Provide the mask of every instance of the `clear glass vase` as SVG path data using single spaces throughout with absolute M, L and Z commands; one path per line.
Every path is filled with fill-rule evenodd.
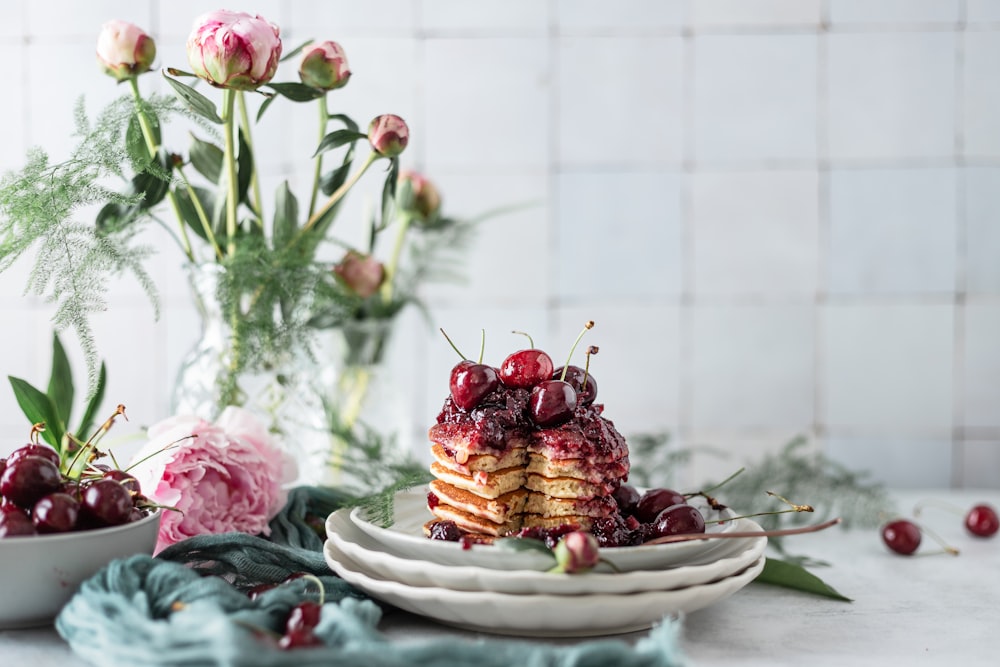
M 202 335 L 182 362 L 172 396 L 173 414 L 194 414 L 210 421 L 228 404 L 236 404 L 258 415 L 299 465 L 299 484 L 343 485 L 366 491 L 378 479 L 365 470 L 385 463 L 385 459 L 398 456 L 394 434 L 408 425 L 406 403 L 387 373 L 386 356 L 396 318 L 340 322 L 333 327 L 316 330 L 302 349 L 282 349 L 253 369 L 229 378 L 233 341 L 232 329 L 217 297 L 217 287 L 224 268 L 214 263 L 190 267 L 189 276 L 193 297 L 202 320 Z

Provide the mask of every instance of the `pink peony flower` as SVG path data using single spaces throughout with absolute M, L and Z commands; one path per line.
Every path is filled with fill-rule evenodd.
M 215 86 L 240 90 L 254 90 L 271 79 L 276 72 L 282 49 L 279 28 L 259 16 L 225 10 L 216 10 L 198 18 L 188 39 L 186 48 L 189 60 L 195 74 Z
M 351 75 L 346 55 L 343 48 L 337 43 L 332 41 L 326 41 L 318 44 L 312 44 L 305 48 L 299 67 L 300 80 L 306 85 L 323 90 L 332 90 L 340 88 L 346 85 Z
M 385 114 L 377 117 L 371 121 L 368 131 L 368 138 L 373 150 L 382 156 L 391 158 L 400 155 L 408 145 L 409 133 L 408 127 L 403 119 L 393 114 Z
M 156 48 L 154 40 L 136 25 L 122 20 L 112 20 L 102 26 L 97 45 L 97 60 L 103 71 L 118 81 L 123 81 L 149 70 L 156 54 Z
M 399 180 L 400 184 L 408 183 L 412 196 L 412 201 L 407 204 L 424 219 L 431 218 L 439 211 L 441 204 L 441 195 L 433 183 L 423 175 L 411 170 L 404 170 L 400 173 Z
M 294 463 L 278 448 L 263 424 L 247 410 L 228 406 L 214 424 L 193 416 L 175 416 L 159 422 L 148 430 L 149 441 L 133 459 L 138 463 L 130 471 L 139 481 L 143 493 L 152 500 L 181 511 L 165 511 L 162 516 L 156 551 L 195 535 L 234 532 L 266 535 L 270 533 L 268 523 L 284 506 L 287 497 L 282 485 L 294 479 Z M 168 446 L 178 441 L 178 445 L 165 450 Z
M 385 277 L 385 269 L 382 263 L 372 257 L 350 250 L 345 255 L 341 262 L 335 266 L 333 270 L 336 277 L 351 290 L 363 299 L 372 296 L 381 286 Z

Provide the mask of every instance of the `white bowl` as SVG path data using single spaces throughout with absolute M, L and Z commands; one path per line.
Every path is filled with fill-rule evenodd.
M 157 512 L 138 521 L 120 526 L 75 532 L 25 537 L 0 538 L 0 630 L 49 624 L 77 590 L 80 584 L 112 560 L 142 553 L 151 554 L 155 548 L 161 512 Z

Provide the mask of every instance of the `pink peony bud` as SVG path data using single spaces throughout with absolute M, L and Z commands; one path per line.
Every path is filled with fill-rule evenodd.
M 351 75 L 345 51 L 338 43 L 331 41 L 326 41 L 319 44 L 310 45 L 304 50 L 299 69 L 299 75 L 301 80 L 305 85 L 322 90 L 332 90 L 340 88 L 346 85 Z
M 437 189 L 432 182 L 421 174 L 411 170 L 403 170 L 400 174 L 399 180 L 400 184 L 408 183 L 412 194 L 412 202 L 403 203 L 425 219 L 431 218 L 439 211 L 441 204 L 441 197 Z
M 597 540 L 591 533 L 582 531 L 574 531 L 565 535 L 556 546 L 553 551 L 557 564 L 555 571 L 571 574 L 587 571 L 597 565 L 600 560 L 599 546 Z
M 240 90 L 254 90 L 271 79 L 276 71 L 282 49 L 279 28 L 259 16 L 225 10 L 217 10 L 206 14 L 197 19 L 186 45 L 189 61 L 196 75 L 215 86 Z
M 118 81 L 124 81 L 149 70 L 156 54 L 156 48 L 154 40 L 138 26 L 122 20 L 113 20 L 103 25 L 97 42 L 97 60 L 103 71 Z
M 381 286 L 385 277 L 385 270 L 383 264 L 372 257 L 351 250 L 347 252 L 341 262 L 335 266 L 333 270 L 338 279 L 357 295 L 363 299 L 372 296 Z
M 409 139 L 409 130 L 404 120 L 398 116 L 389 114 L 379 116 L 372 120 L 368 130 L 368 138 L 373 150 L 382 156 L 391 158 L 400 155 L 406 147 Z

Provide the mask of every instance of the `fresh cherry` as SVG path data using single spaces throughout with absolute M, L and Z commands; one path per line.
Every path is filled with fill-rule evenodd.
M 676 505 L 686 504 L 686 498 L 678 492 L 670 489 L 658 488 L 646 491 L 638 500 L 634 507 L 633 514 L 639 522 L 648 524 L 654 522 L 663 510 Z
M 319 624 L 322 608 L 320 604 L 312 601 L 304 601 L 293 607 L 286 622 L 286 631 L 290 633 L 298 630 L 302 630 L 306 629 L 311 630 Z
M 671 535 L 697 533 L 705 533 L 705 527 L 704 516 L 694 507 L 685 503 L 671 506 L 663 510 L 649 526 L 649 538 L 652 539 Z
M 32 521 L 25 512 L 18 508 L 11 506 L 0 508 L 0 538 L 36 535 L 35 527 Z
M 301 648 L 319 647 L 324 645 L 322 641 L 313 632 L 311 628 L 304 628 L 290 631 L 283 635 L 279 641 L 279 648 L 286 650 Z
M 552 379 L 561 379 L 564 367 L 566 370 L 564 380 L 572 385 L 575 390 L 582 404 L 587 405 L 593 403 L 597 394 L 597 383 L 593 376 L 578 366 L 570 365 L 571 366 L 562 367 L 555 369 L 552 375 Z
M 28 455 L 8 464 L 0 479 L 0 494 L 24 508 L 30 508 L 42 497 L 60 489 L 62 483 L 61 476 L 57 465 L 47 458 L 32 455 Z
M 64 493 L 57 492 L 47 495 L 35 503 L 32 512 L 32 519 L 35 527 L 39 533 L 54 533 L 71 531 L 76 525 L 80 504 L 75 498 Z
M 122 470 L 116 469 L 111 469 L 103 473 L 103 478 L 113 480 L 120 483 L 132 495 L 136 495 L 141 492 L 138 480 L 131 474 Z
M 613 496 L 616 501 L 620 512 L 624 516 L 632 515 L 640 499 L 640 495 L 634 487 L 628 484 L 622 484 L 614 491 Z
M 547 353 L 538 349 L 532 348 L 515 352 L 506 357 L 499 368 L 499 379 L 504 385 L 509 387 L 530 388 L 542 382 L 551 378 L 554 368 L 552 360 Z
M 99 525 L 112 526 L 128 523 L 133 507 L 132 498 L 127 489 L 119 482 L 109 479 L 100 479 L 91 483 L 83 490 L 81 506 L 81 513 L 89 520 Z
M 449 387 L 452 398 L 458 407 L 467 411 L 477 407 L 484 397 L 495 390 L 499 383 L 497 371 L 488 365 L 474 363 L 464 359 L 456 365 L 451 371 Z
M 1000 528 L 1000 521 L 995 510 L 990 505 L 984 504 L 978 504 L 970 509 L 965 518 L 965 525 L 968 531 L 974 535 L 981 537 L 990 537 L 997 533 Z
M 912 522 L 904 519 L 899 519 L 888 523 L 882 528 L 882 538 L 887 547 L 894 552 L 904 555 L 913 554 L 918 548 L 921 542 L 921 532 L 918 526 Z
M 23 446 L 15 450 L 8 456 L 7 461 L 9 465 L 27 456 L 38 456 L 50 460 L 58 468 L 61 462 L 59 455 L 53 448 L 46 445 L 31 443 Z
M 575 411 L 577 400 L 577 393 L 568 382 L 557 380 L 546 380 L 536 385 L 532 390 L 529 401 L 529 407 L 533 421 L 538 425 L 544 427 L 550 427 L 557 426 L 571 419 Z

